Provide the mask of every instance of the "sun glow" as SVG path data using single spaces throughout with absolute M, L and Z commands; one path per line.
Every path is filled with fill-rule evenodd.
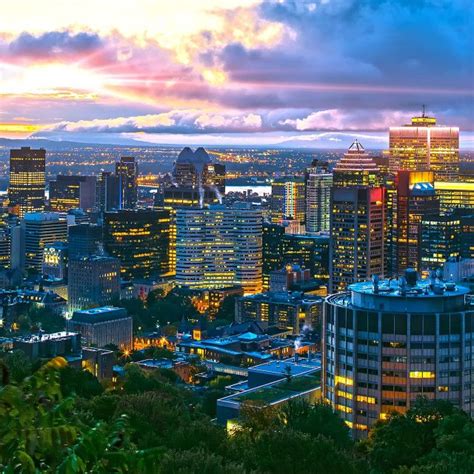
M 103 91 L 107 82 L 106 77 L 97 73 L 92 70 L 81 68 L 75 65 L 57 64 L 42 64 L 31 66 L 24 68 L 18 67 L 10 70 L 8 74 L 4 74 L 4 79 L 2 82 L 2 94 L 11 95 L 53 95 L 76 91 L 97 94 Z

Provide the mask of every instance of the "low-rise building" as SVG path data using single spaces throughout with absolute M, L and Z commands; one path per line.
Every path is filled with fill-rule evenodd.
M 66 323 L 69 330 L 77 332 L 81 334 L 84 345 L 99 347 L 103 347 L 111 344 L 116 346 L 123 350 L 131 350 L 133 346 L 133 323 L 132 319 L 124 308 L 106 307 L 75 311 L 71 319 Z
M 292 330 L 293 334 L 299 334 L 305 325 L 308 327 L 316 326 L 320 320 L 323 299 L 315 295 L 309 295 L 298 292 L 266 292 L 242 297 L 236 299 L 235 318 L 237 322 L 256 321 L 264 327 L 272 326 L 276 326 L 282 329 Z
M 77 356 L 81 354 L 81 339 L 79 334 L 75 332 L 69 332 L 63 331 L 61 332 L 46 334 L 34 334 L 14 339 L 13 344 L 13 349 L 23 351 L 31 360 L 40 359 L 49 359 L 58 356 L 66 357 L 71 356 Z
M 304 359 L 281 362 L 273 361 L 250 368 L 248 374 L 249 378 L 246 385 L 246 389 L 217 400 L 217 420 L 219 424 L 226 425 L 229 430 L 238 423 L 242 406 L 249 405 L 256 409 L 267 407 L 277 407 L 295 399 L 301 399 L 313 402 L 320 398 L 321 394 L 320 382 L 321 364 L 320 359 Z

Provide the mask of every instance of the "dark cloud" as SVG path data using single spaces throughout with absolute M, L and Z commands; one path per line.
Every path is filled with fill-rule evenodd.
M 34 36 L 28 33 L 23 33 L 8 45 L 9 52 L 13 55 L 36 58 L 47 58 L 68 56 L 72 56 L 95 51 L 102 46 L 102 40 L 98 35 L 85 32 L 75 34 L 65 31 L 54 31 L 45 33 L 39 36 Z

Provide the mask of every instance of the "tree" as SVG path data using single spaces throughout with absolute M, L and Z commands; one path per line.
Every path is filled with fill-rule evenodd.
M 155 470 L 160 454 L 159 450 L 139 451 L 130 443 L 128 420 L 124 415 L 107 422 L 99 422 L 91 426 L 83 423 L 74 412 L 74 398 L 62 398 L 59 381 L 59 371 L 67 366 L 67 362 L 59 357 L 48 362 L 34 374 L 26 379 L 18 386 L 10 384 L 0 388 L 0 470 L 8 474 L 19 472 L 30 474 L 42 472 L 75 473 L 98 472 L 149 472 Z
M 473 472 L 469 467 L 474 461 L 474 453 L 468 442 L 473 437 L 474 427 L 472 420 L 463 412 L 446 401 L 429 401 L 421 398 L 406 414 L 392 414 L 387 422 L 380 422 L 376 424 L 367 443 L 367 451 L 370 463 L 375 470 L 387 472 L 397 469 L 403 468 L 417 472 L 423 467 L 431 466 L 436 472 L 451 472 L 442 470 L 442 466 L 457 465 L 460 458 L 465 458 L 463 462 L 468 468 L 467 472 Z M 465 472 L 456 468 L 453 472 Z M 436 471 L 437 465 L 442 471 Z
M 31 375 L 32 369 L 32 365 L 30 360 L 24 352 L 20 350 L 15 350 L 12 352 L 7 354 L 3 359 L 4 364 L 8 372 L 8 376 L 9 380 L 14 382 L 19 383 L 24 380 L 27 376 Z
M 228 324 L 234 321 L 235 317 L 235 307 L 236 295 L 231 295 L 224 298 L 216 314 L 216 320 L 226 321 Z
M 304 401 L 291 401 L 281 408 L 280 418 L 284 426 L 297 431 L 316 437 L 321 435 L 333 441 L 337 447 L 344 449 L 350 448 L 352 444 L 348 427 L 334 411 L 329 405 L 321 403 L 312 405 Z
M 65 329 L 65 321 L 64 317 L 60 314 L 50 309 L 45 307 L 31 306 L 26 314 L 29 318 L 32 325 L 39 327 L 47 333 L 50 333 L 62 331 Z
M 74 393 L 79 396 L 85 398 L 91 398 L 101 394 L 104 390 L 97 378 L 89 371 L 85 370 L 76 369 L 68 365 L 60 370 L 60 384 L 63 395 L 68 396 Z

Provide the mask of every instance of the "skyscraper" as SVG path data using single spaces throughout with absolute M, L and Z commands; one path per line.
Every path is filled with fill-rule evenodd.
M 421 238 L 420 242 L 421 250 L 421 269 L 427 271 L 437 268 L 441 268 L 446 261 L 451 258 L 459 258 L 461 251 L 461 244 L 460 240 L 461 232 L 461 221 L 460 217 L 453 214 L 446 214 L 442 215 L 436 214 L 431 214 L 422 216 L 421 227 Z
M 434 276 L 428 280 L 417 280 L 416 272 L 410 271 L 403 279 L 355 283 L 349 287 L 349 291 L 327 297 L 323 307 L 322 344 L 322 391 L 324 399 L 336 410 L 350 428 L 355 438 L 364 437 L 377 420 L 387 418 L 391 412 L 404 412 L 414 405 L 419 396 L 434 400 L 447 400 L 465 410 L 471 417 L 474 413 L 472 347 L 469 342 L 474 336 L 474 310 L 465 297 L 470 289 L 443 281 Z
M 29 147 L 23 147 L 20 149 L 14 149 L 10 150 L 10 169 L 8 195 L 12 212 L 22 218 L 27 212 L 34 212 L 43 211 L 45 206 L 45 167 L 46 151 L 43 149 L 32 149 Z
M 167 274 L 173 270 L 174 263 L 169 249 L 170 245 L 171 219 L 169 210 L 137 209 L 133 210 L 122 210 L 104 213 L 104 243 L 105 249 L 110 255 L 119 259 L 121 263 L 121 274 L 124 279 L 133 279 L 156 278 L 161 275 Z
M 327 283 L 329 276 L 329 250 L 330 240 L 328 235 L 303 235 L 287 234 L 283 226 L 276 224 L 270 224 L 266 223 L 263 227 L 263 288 L 266 292 L 269 288 L 269 282 L 270 272 L 276 270 L 280 270 L 283 266 L 296 264 L 303 268 L 308 269 L 311 277 L 319 280 L 323 283 Z
M 356 139 L 336 165 L 333 171 L 333 178 L 334 186 L 379 186 L 382 182 L 379 169 L 373 159 L 365 150 L 361 143 Z
M 311 165 L 306 171 L 305 176 L 306 215 L 305 223 L 306 233 L 329 232 L 330 226 L 330 190 L 333 183 L 333 177 L 329 170 L 327 163 L 314 160 Z
M 42 272 L 44 246 L 47 244 L 52 244 L 56 242 L 67 242 L 67 223 L 66 219 L 56 213 L 38 213 L 29 213 L 25 215 L 22 225 L 24 234 L 25 250 L 25 265 L 27 269 L 33 269 L 39 272 Z
M 305 183 L 303 178 L 293 177 L 285 177 L 275 179 L 272 184 L 271 205 L 271 214 L 272 222 L 279 223 L 285 220 L 294 220 L 299 223 L 303 224 L 305 220 Z
M 205 208 L 179 208 L 176 213 L 177 225 L 176 256 L 176 281 L 179 285 L 194 288 L 221 288 L 227 286 L 238 285 L 242 286 L 245 294 L 261 292 L 262 285 L 262 218 L 261 211 L 244 204 L 235 204 L 233 208 L 220 205 L 216 205 Z
M 427 171 L 398 171 L 395 182 L 396 188 L 396 202 L 394 206 L 393 255 L 394 260 L 392 263 L 393 275 L 397 276 L 408 268 L 421 269 L 421 224 L 423 217 L 432 214 L 439 214 L 439 202 L 433 186 L 433 172 Z
M 97 182 L 96 198 L 97 202 L 96 207 L 101 212 L 105 212 L 119 209 L 120 205 L 120 182 L 118 177 L 110 172 L 102 171 L 98 177 Z
M 389 140 L 390 152 L 390 170 L 394 173 L 400 170 L 421 171 L 433 171 L 436 180 L 445 181 L 456 181 L 459 174 L 459 128 L 453 127 L 437 126 L 435 118 L 426 116 L 423 110 L 422 116 L 412 118 L 411 124 L 400 127 L 391 127 Z
M 138 186 L 137 182 L 138 174 L 138 167 L 134 157 L 121 157 L 120 162 L 116 162 L 116 175 L 119 180 L 120 196 L 120 203 L 119 207 L 122 209 L 133 209 L 137 205 L 138 197 Z
M 69 260 L 68 271 L 68 307 L 70 312 L 109 304 L 120 295 L 120 263 L 118 259 L 112 257 L 100 256 L 91 256 L 89 257 L 77 258 Z
M 385 259 L 386 199 L 386 191 L 384 187 L 370 188 L 365 186 L 333 187 L 331 199 L 331 236 L 330 259 L 330 291 L 334 292 L 343 290 L 352 283 L 369 279 L 373 275 L 385 275 Z
M 80 176 L 58 175 L 55 181 L 49 182 L 49 198 L 51 211 L 58 212 L 62 212 L 79 208 L 85 211 L 91 211 L 96 205 L 96 176 Z
M 91 256 L 100 253 L 102 249 L 102 227 L 94 224 L 90 224 L 86 223 L 86 224 L 73 225 L 68 228 L 68 244 L 69 256 L 71 259 Z

